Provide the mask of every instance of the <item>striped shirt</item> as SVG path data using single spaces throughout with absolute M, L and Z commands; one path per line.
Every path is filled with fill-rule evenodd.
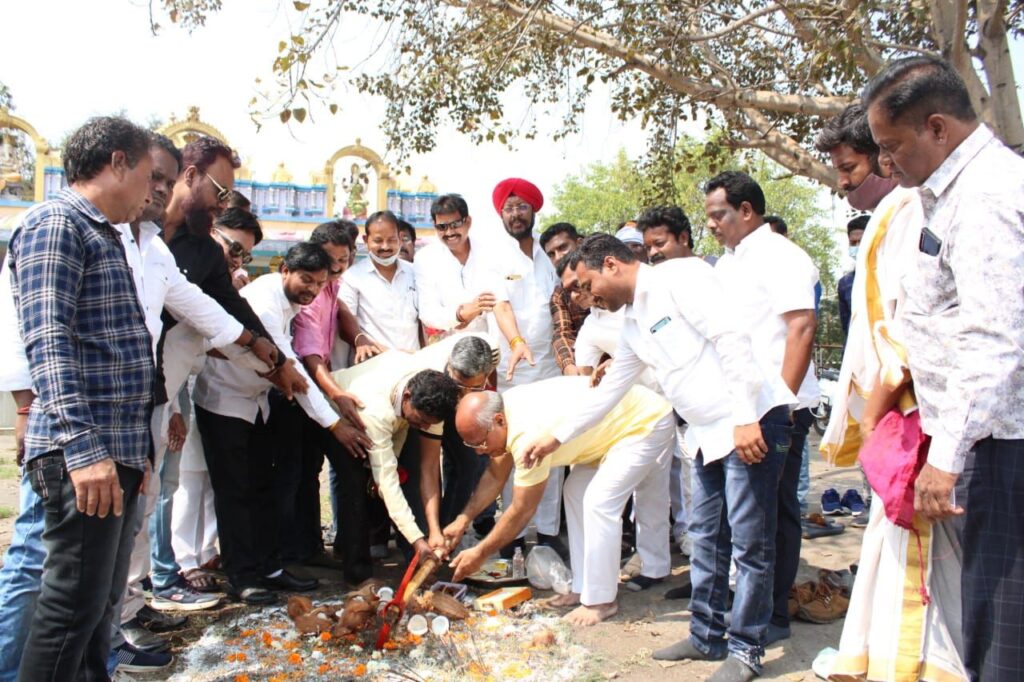
M 151 341 L 121 241 L 121 235 L 89 200 L 70 189 L 28 211 L 11 243 L 9 261 L 22 338 L 25 342 L 36 399 L 32 406 L 25 441 L 25 461 L 62 449 L 68 470 L 81 468 L 110 457 L 119 464 L 142 470 L 152 449 L 150 426 L 154 369 Z

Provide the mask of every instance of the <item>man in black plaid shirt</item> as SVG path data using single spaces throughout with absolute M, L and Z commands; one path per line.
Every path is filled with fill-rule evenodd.
M 122 118 L 104 117 L 90 120 L 70 137 L 63 157 L 70 189 L 29 211 L 9 247 L 13 290 L 37 399 L 32 407 L 25 442 L 25 474 L 46 507 L 44 541 L 47 551 L 42 589 L 32 621 L 20 671 L 19 680 L 106 679 L 113 608 L 125 583 L 136 503 L 152 451 L 150 424 L 154 371 L 150 336 L 115 224 L 136 220 L 148 202 L 152 167 L 149 133 Z

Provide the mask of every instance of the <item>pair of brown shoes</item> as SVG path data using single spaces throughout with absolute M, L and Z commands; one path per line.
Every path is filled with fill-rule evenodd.
M 842 574 L 821 568 L 818 581 L 808 581 L 791 587 L 789 599 L 789 617 L 819 624 L 830 623 L 846 615 L 849 605 L 850 590 Z

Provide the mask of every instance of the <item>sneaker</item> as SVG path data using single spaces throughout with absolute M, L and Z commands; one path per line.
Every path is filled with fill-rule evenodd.
M 858 491 L 854 489 L 848 489 L 843 495 L 841 499 L 841 508 L 856 518 L 860 516 L 865 512 L 865 503 Z
M 822 513 L 826 515 L 840 515 L 844 514 L 842 507 L 840 495 L 837 490 L 833 488 L 829 488 L 822 493 L 821 501 Z
M 864 514 L 853 517 L 849 525 L 856 528 L 863 528 L 867 527 L 869 520 L 869 516 Z
M 166 669 L 173 662 L 173 656 L 166 653 L 155 653 L 143 651 L 126 642 L 113 649 L 119 669 L 128 672 L 153 672 Z
M 849 599 L 841 594 L 839 590 L 832 587 L 824 581 L 818 581 L 815 594 L 812 600 L 800 606 L 798 613 L 799 618 L 808 622 L 820 624 L 825 624 L 833 622 L 841 618 L 846 614 L 849 604 Z
M 152 632 L 166 632 L 176 630 L 184 627 L 187 623 L 187 618 L 184 616 L 173 616 L 158 612 L 149 606 L 145 604 L 136 614 L 135 619 L 138 620 L 140 625 Z
M 136 678 L 133 677 L 124 672 L 120 669 L 116 669 L 111 677 L 111 682 L 136 682 Z
M 161 611 L 195 611 L 208 609 L 216 607 L 220 601 L 220 597 L 216 595 L 201 593 L 190 588 L 182 579 L 167 588 L 156 589 L 151 603 L 152 608 Z
M 138 649 L 146 652 L 155 653 L 164 653 L 169 651 L 171 646 L 170 641 L 144 628 L 136 617 L 121 624 L 121 631 L 126 640 L 133 646 Z

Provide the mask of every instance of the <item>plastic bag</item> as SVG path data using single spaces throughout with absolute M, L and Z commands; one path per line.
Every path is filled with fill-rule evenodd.
M 552 548 L 545 546 L 536 546 L 530 552 L 526 560 L 526 570 L 528 582 L 535 588 L 546 590 L 552 589 L 559 594 L 568 594 L 571 588 L 572 574 L 569 568 L 565 566 L 558 554 Z

